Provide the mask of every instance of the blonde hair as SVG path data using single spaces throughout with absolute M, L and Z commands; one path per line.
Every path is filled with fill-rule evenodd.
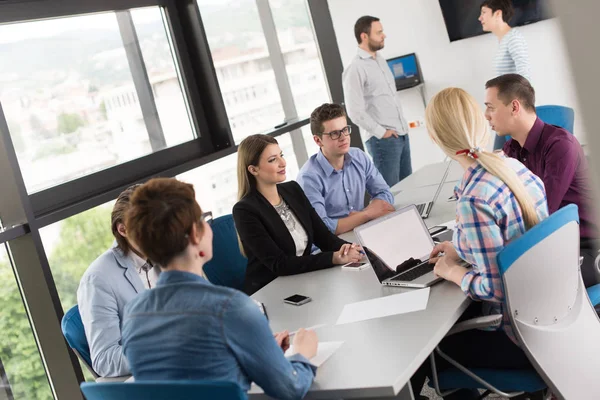
M 237 176 L 238 178 L 238 201 L 243 199 L 253 188 L 256 188 L 256 178 L 249 172 L 248 167 L 252 165 L 257 166 L 259 163 L 260 157 L 265 149 L 272 144 L 278 144 L 277 140 L 272 136 L 261 134 L 257 134 L 246 137 L 241 143 L 238 148 Z M 241 240 L 238 233 L 238 240 L 240 251 L 246 257 Z
M 467 149 L 476 149 L 474 159 L 486 170 L 504 182 L 513 193 L 521 209 L 527 230 L 537 224 L 539 220 L 535 207 L 534 201 L 527 191 L 524 184 L 513 169 L 507 167 L 504 160 L 500 155 L 484 150 L 488 144 L 490 137 L 483 112 L 474 98 L 465 91 L 459 88 L 447 88 L 436 94 L 430 102 L 426 109 L 426 122 L 430 136 L 446 155 L 456 159 L 456 152 Z

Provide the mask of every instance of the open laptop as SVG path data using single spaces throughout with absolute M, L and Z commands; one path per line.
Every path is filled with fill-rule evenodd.
M 410 205 L 390 214 L 355 228 L 354 231 L 359 242 L 367 252 L 367 256 L 379 280 L 382 285 L 421 288 L 428 287 L 441 280 L 433 272 L 433 264 L 428 263 L 429 256 L 434 247 L 434 243 L 424 222 L 414 205 Z M 411 258 L 422 261 L 415 265 L 403 267 L 398 272 L 396 268 Z
M 424 203 L 417 204 L 416 207 L 419 213 L 424 220 L 429 217 L 431 211 L 433 206 L 437 200 L 438 197 L 445 183 L 447 177 L 449 173 L 449 170 L 452 162 L 451 160 L 448 164 L 443 176 L 431 201 Z

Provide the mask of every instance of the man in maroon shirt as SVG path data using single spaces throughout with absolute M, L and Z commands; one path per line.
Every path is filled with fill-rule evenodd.
M 579 207 L 581 251 L 584 261 L 581 270 L 586 288 L 598 282 L 594 262 L 598 248 L 598 234 L 592 208 L 593 196 L 587 161 L 582 148 L 575 136 L 564 129 L 545 123 L 537 117 L 535 107 L 535 91 L 527 79 L 517 74 L 506 74 L 493 79 L 486 83 L 485 115 L 492 128 L 500 136 L 512 135 L 512 139 L 504 144 L 503 150 L 506 155 L 517 159 L 535 174 L 541 178 L 545 186 L 549 212 L 552 213 L 569 204 L 575 204 Z

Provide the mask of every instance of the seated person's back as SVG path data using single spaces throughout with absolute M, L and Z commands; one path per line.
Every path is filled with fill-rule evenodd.
M 311 129 L 315 143 L 319 146 L 320 150 L 307 161 L 298 175 L 297 180 L 314 208 L 330 230 L 336 234 L 341 234 L 349 231 L 360 225 L 385 214 L 394 211 L 392 194 L 388 185 L 369 157 L 360 149 L 350 147 L 350 137 L 351 127 L 348 125 L 344 108 L 336 104 L 323 104 L 311 113 Z M 369 194 L 372 200 L 365 209 L 365 193 Z
M 297 353 L 286 360 L 283 351 L 289 344 L 289 335 L 285 332 L 274 336 L 264 315 L 250 298 L 237 290 L 213 285 L 205 279 L 202 271 L 203 265 L 212 258 L 212 231 L 196 201 L 193 186 L 172 179 L 152 179 L 140 188 L 132 198 L 132 206 L 127 216 L 127 224 L 145 227 L 131 232 L 135 241 L 150 257 L 161 265 L 161 274 L 155 288 L 138 296 L 126 306 L 123 327 L 123 349 L 136 380 L 206 380 L 235 382 L 246 392 L 254 380 L 269 395 L 276 398 L 291 399 L 302 398 L 310 387 L 316 369 L 307 359 L 316 355 L 317 341 L 314 332 L 301 330 L 295 335 L 294 344 Z

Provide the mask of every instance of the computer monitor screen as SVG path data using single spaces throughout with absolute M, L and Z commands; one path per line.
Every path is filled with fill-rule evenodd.
M 416 86 L 422 82 L 422 78 L 416 55 L 414 53 L 387 60 L 388 65 L 391 70 L 395 80 L 397 90 L 400 90 Z

